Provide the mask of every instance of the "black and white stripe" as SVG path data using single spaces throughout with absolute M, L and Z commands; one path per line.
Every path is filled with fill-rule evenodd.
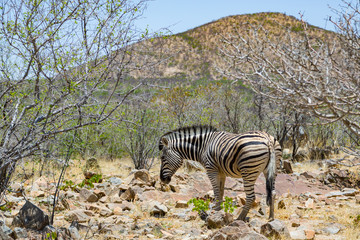
M 246 195 L 246 203 L 238 219 L 244 220 L 255 198 L 254 183 L 262 171 L 266 177 L 267 203 L 270 207 L 270 218 L 274 218 L 274 184 L 276 176 L 276 171 L 279 166 L 282 154 L 280 145 L 272 136 L 264 132 L 254 131 L 241 134 L 234 134 L 222 131 L 218 131 L 214 128 L 210 126 L 194 126 L 178 129 L 164 134 L 160 139 L 159 148 L 162 152 L 161 161 L 160 179 L 165 183 L 169 183 L 174 173 L 179 169 L 182 164 L 184 159 L 196 161 L 200 162 L 204 167 L 213 187 L 216 203 L 215 209 L 220 211 L 220 205 L 223 199 L 225 179 L 228 176 L 236 178 L 243 178 L 244 188 Z

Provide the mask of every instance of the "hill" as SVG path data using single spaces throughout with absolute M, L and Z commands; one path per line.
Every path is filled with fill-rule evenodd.
M 269 12 L 231 16 L 225 17 L 220 19 L 181 33 L 164 37 L 160 37 L 136 44 L 137 53 L 135 59 L 136 65 L 141 65 L 149 61 L 160 61 L 160 63 L 145 72 L 143 70 L 134 72 L 130 75 L 135 78 L 146 77 L 165 79 L 189 79 L 193 80 L 204 79 L 219 79 L 221 75 L 217 72 L 216 67 L 223 67 L 224 63 L 219 54 L 219 50 L 221 46 L 221 42 L 224 37 L 232 37 L 237 35 L 244 36 L 248 33 L 251 28 L 258 28 L 261 26 L 265 29 L 274 41 L 284 39 L 285 33 L 288 31 L 295 35 L 303 34 L 303 22 L 297 18 L 280 13 Z M 308 32 L 311 37 L 328 38 L 335 33 L 307 24 Z M 157 50 L 156 54 L 153 49 Z

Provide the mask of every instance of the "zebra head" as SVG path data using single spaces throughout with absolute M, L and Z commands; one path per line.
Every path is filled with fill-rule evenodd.
M 174 150 L 166 137 L 162 137 L 159 144 L 159 150 L 162 151 L 161 160 L 160 178 L 163 183 L 168 184 L 171 180 L 171 178 L 180 167 L 182 165 L 183 161 L 183 160 L 180 155 L 176 150 Z

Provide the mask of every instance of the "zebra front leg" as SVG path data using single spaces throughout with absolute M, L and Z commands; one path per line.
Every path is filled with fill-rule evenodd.
M 236 219 L 244 221 L 255 199 L 254 184 L 255 183 L 251 182 L 244 180 L 244 188 L 246 195 L 246 202 L 238 218 Z
M 207 174 L 209 178 L 213 188 L 215 200 L 215 205 L 214 210 L 218 211 L 221 210 L 221 204 L 223 200 L 224 191 L 224 187 L 226 178 L 225 174 L 220 173 L 218 170 L 207 170 Z

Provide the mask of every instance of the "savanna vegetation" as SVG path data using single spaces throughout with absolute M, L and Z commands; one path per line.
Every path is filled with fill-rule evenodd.
M 43 174 L 42 169 L 48 165 L 60 166 L 53 169 L 55 175 L 60 178 L 60 185 L 70 159 L 97 157 L 120 162 L 123 157 L 130 157 L 137 169 L 150 169 L 158 155 L 158 139 L 165 132 L 178 127 L 200 124 L 212 125 L 219 129 L 237 133 L 252 130 L 264 130 L 276 136 L 284 148 L 289 148 L 293 160 L 304 159 L 297 156 L 299 148 L 308 149 L 305 158 L 321 160 L 340 150 L 359 155 L 360 136 L 359 119 L 360 107 L 358 7 L 351 5 L 338 11 L 339 19 L 333 20 L 337 33 L 316 28 L 294 18 L 277 13 L 267 13 L 228 17 L 181 34 L 166 37 L 139 31 L 133 27 L 147 1 L 130 2 L 125 0 L 111 1 L 43 1 L 31 0 L 1 2 L 0 12 L 0 195 L 6 193 L 10 181 L 22 175 L 12 176 L 15 171 L 25 174 Z M 38 166 L 30 168 L 24 165 L 36 162 Z

